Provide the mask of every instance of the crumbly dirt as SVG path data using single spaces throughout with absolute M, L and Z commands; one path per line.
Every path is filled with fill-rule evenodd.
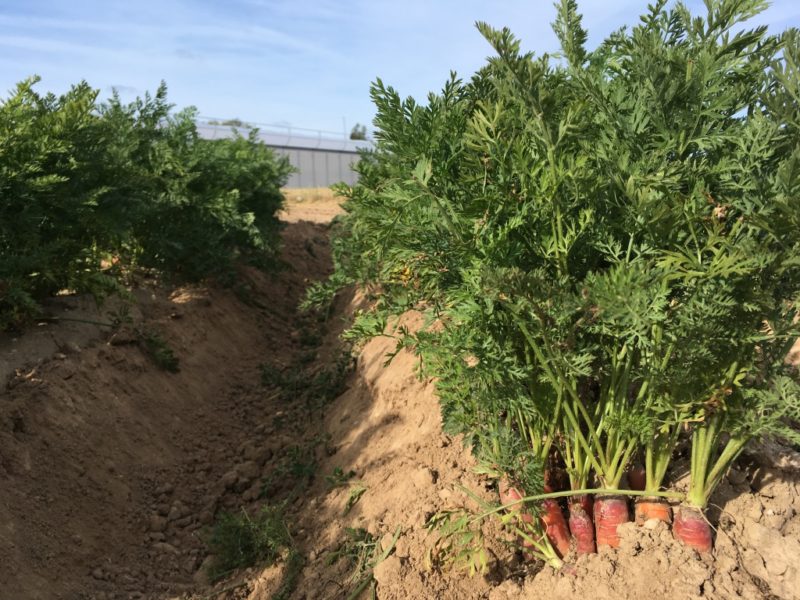
M 340 210 L 335 202 L 301 204 L 289 206 L 282 258 L 287 267 L 271 275 L 244 268 L 244 284 L 228 290 L 211 285 L 169 289 L 153 285 L 136 291 L 131 324 L 110 335 L 108 328 L 72 321 L 48 325 L 14 338 L 0 339 L 0 368 L 5 369 L 0 398 L 0 599 L 272 599 L 295 574 L 294 600 L 347 599 L 362 579 L 346 558 L 333 560 L 351 530 L 363 529 L 389 554 L 373 570 L 378 599 L 562 599 L 588 597 L 600 600 L 644 598 L 800 598 L 800 486 L 798 454 L 774 444 L 755 447 L 740 459 L 712 500 L 711 521 L 717 531 L 714 555 L 702 558 L 677 543 L 663 524 L 624 525 L 621 548 L 568 560 L 561 572 L 523 559 L 494 520 L 485 525 L 487 572 L 472 577 L 441 562 L 437 532 L 429 533 L 424 525 L 437 510 L 479 507 L 463 490 L 491 502 L 497 495 L 486 479 L 474 473 L 474 461 L 459 439 L 444 434 L 432 382 L 417 379 L 415 357 L 404 349 L 385 367 L 386 355 L 396 349 L 392 337 L 377 337 L 360 350 L 342 394 L 331 400 L 336 385 L 306 388 L 301 385 L 346 365 L 338 337 L 352 312 L 365 302 L 359 295 L 342 294 L 327 315 L 301 313 L 296 307 L 308 282 L 325 277 L 331 267 L 326 222 Z M 248 510 L 286 501 L 287 519 L 302 566 L 297 574 L 287 554 L 273 566 L 249 568 L 213 585 L 207 581 L 207 532 L 222 511 Z M 178 374 L 160 369 L 144 351 L 138 330 L 156 331 L 181 360 Z M 60 298 L 53 307 L 54 314 L 99 321 L 108 320 L 108 307 L 97 308 L 81 299 Z M 277 372 L 301 382 L 288 391 L 262 375 Z M 685 458 L 679 458 L 670 476 L 679 486 L 685 484 Z M 310 464 L 311 475 L 291 475 L 286 465 Z M 400 324 L 419 328 L 421 315 L 408 313 Z M 336 469 L 353 475 L 330 484 Z
M 11 373 L 0 397 L 0 597 L 4 600 L 35 598 L 165 598 L 196 589 L 205 581 L 198 571 L 206 556 L 204 533 L 219 511 L 258 506 L 263 478 L 273 472 L 272 462 L 305 437 L 293 427 L 321 421 L 304 405 L 295 406 L 261 383 L 261 365 L 268 364 L 277 369 L 291 368 L 301 357 L 314 362 L 307 368 L 310 377 L 332 350 L 307 333 L 322 326 L 295 309 L 309 279 L 324 278 L 330 269 L 327 226 L 303 222 L 288 224 L 284 232 L 283 269 L 271 275 L 247 268 L 241 274 L 245 283 L 229 290 L 211 286 L 140 289 L 132 315 L 135 327 L 157 332 L 180 360 L 180 373 L 161 370 L 145 352 L 134 327 L 124 327 L 112 336 L 96 331 L 70 336 L 77 323 L 52 325 L 9 342 L 0 358 Z M 55 351 L 26 362 L 36 345 L 44 352 Z
M 328 188 L 299 188 L 283 190 L 286 199 L 285 208 L 280 217 L 290 222 L 307 221 L 318 223 L 328 223 L 336 216 L 344 212 L 341 206 L 343 200 L 338 197 Z

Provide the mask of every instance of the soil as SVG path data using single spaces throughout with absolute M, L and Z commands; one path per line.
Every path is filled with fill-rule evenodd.
M 283 268 L 269 274 L 242 268 L 242 283 L 229 290 L 212 284 L 175 288 L 153 285 L 136 290 L 130 323 L 113 333 L 107 327 L 74 321 L 52 323 L 17 337 L 0 339 L 0 480 L 0 599 L 271 599 L 295 576 L 292 599 L 347 599 L 369 573 L 335 554 L 356 531 L 387 555 L 373 570 L 378 599 L 659 598 L 800 598 L 800 480 L 800 456 L 774 443 L 753 448 L 740 459 L 716 493 L 709 516 L 717 531 L 714 554 L 703 558 L 677 543 L 663 524 L 623 525 L 621 548 L 568 560 L 560 572 L 524 559 L 492 520 L 485 526 L 487 571 L 472 577 L 443 563 L 438 535 L 424 525 L 437 511 L 478 507 L 473 496 L 492 502 L 497 494 L 488 480 L 474 472 L 474 461 L 459 438 L 444 434 L 432 382 L 418 379 L 415 357 L 404 349 L 385 367 L 386 355 L 396 349 L 392 337 L 377 337 L 360 349 L 352 366 L 338 335 L 365 300 L 356 294 L 342 294 L 327 314 L 303 313 L 296 307 L 308 282 L 324 278 L 331 268 L 327 221 L 340 210 L 336 202 L 290 204 L 283 236 Z M 208 532 L 221 513 L 244 510 L 253 515 L 264 504 L 283 504 L 299 562 L 286 553 L 274 566 L 248 568 L 212 585 L 208 580 Z M 119 314 L 117 304 L 98 308 L 84 299 L 65 297 L 54 302 L 52 314 L 100 322 Z M 145 350 L 143 332 L 156 333 L 179 359 L 180 372 L 163 371 Z M 678 459 L 670 478 L 685 485 L 685 459 Z M 421 327 L 421 315 L 409 312 L 396 325 Z

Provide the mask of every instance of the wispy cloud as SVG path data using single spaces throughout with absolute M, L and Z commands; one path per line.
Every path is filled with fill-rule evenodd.
M 125 85 L 115 84 L 117 85 L 112 85 L 105 88 L 105 91 L 109 93 L 117 92 L 121 94 L 134 95 L 142 95 L 145 91 L 134 87 Z
M 64 45 L 63 50 L 93 49 L 112 49 L 116 46 L 126 46 L 143 39 L 158 40 L 159 46 L 182 40 L 190 40 L 199 48 L 225 44 L 245 50 L 277 48 L 320 56 L 337 56 L 336 52 L 307 39 L 267 27 L 243 22 L 233 22 L 226 24 L 210 24 L 184 23 L 178 26 L 173 23 L 148 24 L 95 22 L 76 19 L 58 19 L 0 14 L 0 26 L 7 31 L 37 31 L 43 48 L 47 48 L 53 37 L 63 37 L 63 32 L 101 34 L 109 36 L 97 38 L 95 45 L 79 44 Z M 9 35 L 0 35 L 0 42 L 9 45 L 21 36 Z
M 126 58 L 128 54 L 115 49 L 103 46 L 64 40 L 44 39 L 37 37 L 20 35 L 0 36 L 0 46 L 48 56 L 57 54 L 62 56 L 66 54 L 75 56 L 92 57 L 96 56 L 99 51 L 106 53 L 106 58 Z
M 0 6 L 0 88 L 6 90 L 34 72 L 43 76 L 42 88 L 59 92 L 83 78 L 105 92 L 114 86 L 126 97 L 154 87 L 164 78 L 170 86 L 170 100 L 180 106 L 195 104 L 203 113 L 263 122 L 281 121 L 329 130 L 370 120 L 373 110 L 368 97 L 369 83 L 379 76 L 405 94 L 422 97 L 430 90 L 439 88 L 452 68 L 466 76 L 479 67 L 491 50 L 474 29 L 475 20 L 484 20 L 495 26 L 509 26 L 528 49 L 538 52 L 555 50 L 557 44 L 549 24 L 555 17 L 551 2 L 463 0 L 244 0 L 140 0 L 134 3 L 117 0 L 74 0 L 69 3 L 55 3 L 50 0 L 6 0 Z M 578 0 L 593 44 L 621 24 L 635 25 L 648 0 Z M 776 0 L 758 21 L 776 29 L 800 25 L 800 4 L 795 0 Z M 690 8 L 702 10 L 702 0 L 689 0 Z

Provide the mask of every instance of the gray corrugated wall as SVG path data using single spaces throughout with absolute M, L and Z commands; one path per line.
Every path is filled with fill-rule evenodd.
M 294 131 L 290 128 L 282 128 L 280 132 L 258 129 L 257 138 L 278 153 L 288 156 L 291 164 L 300 171 L 292 175 L 287 184 L 288 188 L 309 187 L 328 187 L 334 183 L 343 182 L 353 186 L 358 176 L 351 170 L 351 165 L 360 159 L 356 149 L 372 147 L 372 143 L 364 140 L 339 139 L 323 137 L 323 132 L 317 131 L 317 135 L 309 135 L 308 130 Z M 221 139 L 234 137 L 238 132 L 245 135 L 251 130 L 247 126 L 238 128 L 201 121 L 197 123 L 198 134 L 205 139 Z
M 357 153 L 350 152 L 313 149 L 281 148 L 273 148 L 275 152 L 289 157 L 290 163 L 300 171 L 292 174 L 286 186 L 288 188 L 327 187 L 335 183 L 344 182 L 353 186 L 357 180 L 357 174 L 352 170 L 351 165 L 360 159 Z

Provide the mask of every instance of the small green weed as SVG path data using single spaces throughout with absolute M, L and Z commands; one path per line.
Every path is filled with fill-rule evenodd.
M 296 479 L 303 481 L 308 485 L 315 476 L 317 466 L 317 462 L 314 453 L 313 448 L 302 448 L 299 446 L 294 446 L 289 450 L 288 459 L 289 457 L 287 473 Z
M 353 483 L 347 500 L 345 506 L 343 513 L 345 515 L 349 513 L 349 512 L 361 498 L 368 488 L 360 482 Z
M 306 401 L 314 406 L 321 406 L 335 399 L 346 390 L 347 378 L 354 366 L 353 357 L 348 348 L 340 353 L 333 365 L 317 373 L 310 382 L 306 392 Z
M 353 357 L 349 351 L 343 351 L 331 366 L 314 373 L 307 369 L 296 367 L 282 368 L 269 364 L 262 364 L 261 369 L 261 382 L 265 386 L 279 389 L 282 400 L 296 402 L 301 401 L 305 402 L 309 409 L 318 408 L 339 396 L 346 388 L 347 377 L 353 368 Z M 312 353 L 300 355 L 300 366 L 313 362 Z
M 179 360 L 162 336 L 158 333 L 153 331 L 144 330 L 140 332 L 140 339 L 146 353 L 158 367 L 169 372 L 176 373 L 180 370 L 179 365 Z
M 261 497 L 274 496 L 279 490 L 288 488 L 294 493 L 307 489 L 316 475 L 317 463 L 315 455 L 316 442 L 306 446 L 294 446 L 289 449 L 287 454 L 276 467 L 269 476 L 263 479 L 261 490 Z
M 337 549 L 328 554 L 325 562 L 330 566 L 343 559 L 351 566 L 352 571 L 345 584 L 354 586 L 347 600 L 356 600 L 368 587 L 372 587 L 372 594 L 374 598 L 376 584 L 373 574 L 374 568 L 391 554 L 401 533 L 399 526 L 387 548 L 382 548 L 378 539 L 362 528 L 349 528 L 345 529 L 346 537 Z
M 305 557 L 294 549 L 291 549 L 286 560 L 286 568 L 281 585 L 279 589 L 272 598 L 272 600 L 288 600 L 296 588 L 301 573 L 305 565 Z
M 286 383 L 286 378 L 284 375 L 282 370 L 270 364 L 263 364 L 261 367 L 261 382 L 263 386 L 282 388 Z
M 326 479 L 331 489 L 347 485 L 348 481 L 357 474 L 352 470 L 345 473 L 341 467 L 335 467 L 332 473 L 326 476 Z
M 239 514 L 223 513 L 215 524 L 207 541 L 209 548 L 215 559 L 208 573 L 209 579 L 213 582 L 223 578 L 238 569 L 249 567 L 259 563 L 271 564 L 280 556 L 282 551 L 292 546 L 292 539 L 283 515 L 283 507 L 266 505 L 255 515 L 251 517 L 244 510 Z
M 114 329 L 118 329 L 124 325 L 133 325 L 133 318 L 130 312 L 130 304 L 124 302 L 118 306 L 116 310 L 108 310 L 107 315 Z
M 307 347 L 316 347 L 321 345 L 323 340 L 321 332 L 317 330 L 304 328 L 300 330 L 299 341 L 302 346 Z
M 307 366 L 315 362 L 318 358 L 318 354 L 316 350 L 312 349 L 300 353 L 298 357 L 298 364 L 302 366 Z
M 239 300 L 246 305 L 266 310 L 268 307 L 257 299 L 252 285 L 243 281 L 236 282 L 233 282 L 231 289 Z
M 468 572 L 471 577 L 478 573 L 483 574 L 488 570 L 488 560 L 483 535 L 479 523 L 475 524 L 475 516 L 468 511 L 461 509 L 441 511 L 435 514 L 428 520 L 426 527 L 429 532 L 437 531 L 439 538 L 434 547 L 428 549 L 426 561 L 429 566 L 444 566 Z

